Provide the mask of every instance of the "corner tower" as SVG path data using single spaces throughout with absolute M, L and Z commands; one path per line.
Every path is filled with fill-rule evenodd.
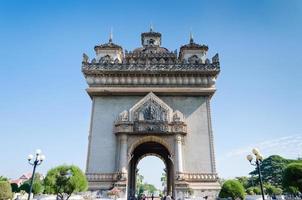
M 149 154 L 157 155 L 164 161 L 167 171 L 167 187 L 166 194 L 171 194 L 177 199 L 184 199 L 191 190 L 197 198 L 208 196 L 209 199 L 214 199 L 219 189 L 218 178 L 216 172 L 210 106 L 210 100 L 216 90 L 215 83 L 220 70 L 218 53 L 211 60 L 207 58 L 208 46 L 195 43 L 192 36 L 188 44 L 181 46 L 178 56 L 177 51 L 171 51 L 161 46 L 161 33 L 150 31 L 141 34 L 142 46 L 131 51 L 123 52 L 122 47 L 113 43 L 111 38 L 108 43 L 96 46 L 96 57 L 90 61 L 87 55 L 83 54 L 82 71 L 88 85 L 87 91 L 92 100 L 92 108 L 86 169 L 86 175 L 88 179 L 90 190 L 101 190 L 105 196 L 107 191 L 117 188 L 124 198 L 129 198 L 135 194 L 135 177 L 137 164 L 142 157 Z

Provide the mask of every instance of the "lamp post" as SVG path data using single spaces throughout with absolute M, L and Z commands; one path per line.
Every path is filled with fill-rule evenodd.
M 35 158 L 34 156 L 30 154 L 28 157 L 28 160 L 29 164 L 33 166 L 33 170 L 31 179 L 30 184 L 30 188 L 28 196 L 28 200 L 30 200 L 30 197 L 32 192 L 32 188 L 34 180 L 35 175 L 36 167 L 41 164 L 44 159 L 45 161 L 45 157 L 46 156 L 42 155 L 42 151 L 39 149 L 37 149 L 36 151 Z
M 247 159 L 250 163 L 251 165 L 256 166 L 259 178 L 260 185 L 262 197 L 263 200 L 265 200 L 263 187 L 262 178 L 260 167 L 262 163 L 263 159 L 263 157 L 260 152 L 257 148 L 254 148 L 252 151 L 252 152 L 255 156 L 255 159 L 256 158 L 254 162 L 252 162 L 254 158 L 254 156 L 251 154 L 247 155 Z

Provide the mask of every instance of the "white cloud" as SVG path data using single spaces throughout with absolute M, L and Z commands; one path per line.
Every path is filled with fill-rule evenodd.
M 239 156 L 244 156 L 250 153 L 252 149 L 252 148 L 257 147 L 262 153 L 265 156 L 275 155 L 275 154 L 283 156 L 287 158 L 297 158 L 298 156 L 302 156 L 302 135 L 292 135 L 290 136 L 286 136 L 270 140 L 264 141 L 260 143 L 253 145 L 247 146 L 240 148 L 232 150 L 223 155 L 222 159 L 228 159 L 232 157 Z
M 271 155 L 280 155 L 285 158 L 290 158 L 295 159 L 299 156 L 302 157 L 302 135 L 289 135 L 291 136 L 286 136 L 264 141 L 254 145 L 247 145 L 243 147 L 238 148 L 234 148 L 234 149 L 219 155 L 217 158 L 217 163 L 218 173 L 221 177 L 226 178 L 232 178 L 238 176 L 245 176 L 253 170 L 253 166 L 248 163 L 246 159 L 246 155 L 251 153 L 252 148 L 257 147 L 262 153 L 265 158 Z

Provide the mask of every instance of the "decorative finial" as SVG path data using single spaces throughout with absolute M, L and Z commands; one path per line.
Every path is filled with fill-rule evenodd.
M 89 62 L 89 58 L 84 52 L 83 54 L 83 58 L 82 62 L 86 63 Z
M 192 32 L 190 32 L 190 43 L 193 43 L 194 41 Z
M 113 32 L 111 27 L 111 29 L 109 39 L 109 43 L 112 43 L 113 37 Z
M 150 32 L 153 32 L 153 28 L 154 30 L 153 25 L 151 21 L 150 28 Z

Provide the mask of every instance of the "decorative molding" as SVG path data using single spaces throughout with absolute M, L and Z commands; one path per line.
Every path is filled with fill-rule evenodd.
M 209 138 L 210 152 L 211 164 L 211 168 L 213 173 L 216 173 L 216 166 L 215 159 L 214 144 L 214 140 L 212 127 L 211 118 L 211 111 L 210 102 L 209 98 L 206 99 L 207 113 L 208 128 L 209 134 Z
M 180 96 L 178 95 L 185 96 L 198 96 L 202 95 L 205 96 L 209 95 L 211 96 L 216 90 L 216 88 L 212 87 L 213 88 L 193 87 L 161 87 L 109 87 L 98 87 L 94 86 L 96 87 L 91 87 L 86 89 L 86 90 L 91 97 L 96 96 L 117 95 L 145 95 L 149 93 L 149 92 L 153 92 L 159 95 L 169 95 Z
M 89 182 L 108 182 L 123 181 L 127 179 L 127 173 L 117 172 L 115 173 L 87 173 L 85 174 Z
M 138 102 L 131 108 L 130 107 L 129 113 L 130 117 L 129 118 L 130 121 L 141 121 L 145 119 L 143 118 L 147 118 L 146 120 L 168 121 L 170 122 L 173 111 L 173 109 L 158 97 L 152 92 L 148 94 Z M 142 114 L 142 116 L 139 115 Z
M 139 74 L 135 75 L 123 74 L 119 75 L 115 74 L 112 75 L 108 74 L 100 75 L 86 75 L 86 81 L 88 85 L 93 86 L 115 86 L 113 87 L 120 86 L 148 87 L 161 86 L 186 87 L 190 86 L 191 87 L 203 87 L 205 88 L 214 87 L 216 82 L 216 76 L 190 75 L 147 75 Z
M 165 138 L 152 135 L 148 135 L 141 137 L 133 142 L 133 143 L 129 145 L 128 152 L 128 161 L 130 161 L 132 157 L 132 154 L 135 148 L 139 146 L 141 144 L 148 142 L 156 142 L 164 146 L 168 151 L 172 159 L 174 156 L 174 147 L 171 146 L 171 145 Z
M 177 72 L 195 73 L 210 74 L 216 75 L 220 72 L 220 67 L 219 63 L 203 63 L 205 64 L 199 63 L 164 63 L 162 58 L 158 63 L 151 63 L 155 60 L 153 59 L 148 62 L 140 60 L 139 59 L 137 63 L 134 59 L 133 62 L 130 58 L 129 64 L 121 63 L 103 62 L 105 63 L 96 63 L 96 61 L 91 63 L 85 62 L 82 63 L 82 71 L 85 75 L 90 74 L 100 74 L 113 72 L 128 73 L 151 73 L 156 74 L 156 72 L 166 73 Z
M 116 122 L 115 123 L 115 133 L 140 134 L 164 134 L 174 134 L 178 133 L 182 134 L 186 134 L 187 128 L 185 121 L 184 116 L 181 112 L 177 110 L 173 112 L 173 109 L 160 99 L 153 93 L 151 92 L 142 99 L 137 103 L 128 111 L 126 110 L 120 113 Z
M 86 173 L 86 176 L 89 182 L 96 182 L 113 181 L 117 181 L 118 179 L 117 180 L 118 173 Z
M 216 182 L 218 181 L 218 177 L 216 173 L 193 173 L 183 172 L 185 173 L 176 172 L 176 180 L 180 181 L 195 182 Z

